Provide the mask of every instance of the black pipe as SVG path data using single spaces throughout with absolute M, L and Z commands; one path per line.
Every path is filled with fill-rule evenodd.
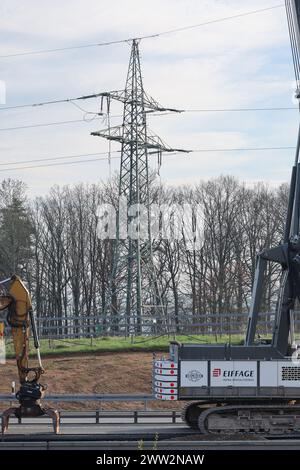
M 29 314 L 31 325 L 32 332 L 34 341 L 34 345 L 36 349 L 39 349 L 40 345 L 37 332 L 35 320 L 33 312 L 33 310 L 31 310 L 30 309 Z

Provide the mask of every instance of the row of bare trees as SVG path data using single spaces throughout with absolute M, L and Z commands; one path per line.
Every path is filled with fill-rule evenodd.
M 186 236 L 176 239 L 158 239 L 153 241 L 153 251 L 165 314 L 179 332 L 182 324 L 203 325 L 203 316 L 207 316 L 207 324 L 212 325 L 216 321 L 229 321 L 233 312 L 248 312 L 257 251 L 265 247 L 277 244 L 282 237 L 289 188 L 285 185 L 273 189 L 261 183 L 251 188 L 229 176 L 225 176 L 189 187 L 172 188 L 152 183 L 151 202 L 164 205 L 185 204 L 201 207 L 204 219 L 203 243 L 195 250 L 191 250 Z M 71 331 L 77 334 L 82 326 L 82 316 L 89 332 L 101 334 L 101 325 L 110 320 L 104 318 L 106 295 L 112 261 L 112 241 L 99 239 L 97 232 L 97 211 L 100 203 L 116 203 L 117 187 L 117 176 L 105 184 L 52 188 L 48 195 L 29 201 L 26 197 L 26 188 L 22 182 L 14 180 L 4 180 L 0 186 L 0 267 L 2 276 L 6 277 L 15 272 L 23 277 L 29 284 L 38 318 L 48 318 L 53 331 L 67 334 Z M 261 310 L 266 312 L 274 310 L 278 285 L 278 274 L 276 267 L 270 266 Z

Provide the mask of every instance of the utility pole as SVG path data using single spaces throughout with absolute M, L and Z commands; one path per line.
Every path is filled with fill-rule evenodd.
M 150 217 L 148 153 L 157 153 L 159 164 L 163 152 L 187 152 L 181 149 L 173 149 L 168 146 L 157 136 L 148 130 L 146 117 L 148 113 L 156 111 L 181 112 L 178 110 L 162 107 L 144 91 L 141 69 L 138 39 L 134 39 L 132 43 L 131 52 L 125 90 L 102 93 L 101 109 L 105 100 L 107 105 L 107 113 L 109 113 L 111 100 L 116 100 L 124 104 L 123 117 L 123 124 L 103 130 L 92 132 L 93 136 L 98 136 L 121 143 L 121 157 L 118 198 L 127 204 L 127 213 L 117 208 L 116 221 L 116 237 L 114 244 L 112 266 L 108 291 L 106 295 L 106 303 L 104 317 L 112 326 L 112 331 L 120 331 L 120 323 L 125 324 L 125 334 L 143 334 L 143 319 L 147 318 L 164 319 L 164 310 L 152 252 L 152 239 Z M 124 228 L 128 235 L 123 236 Z

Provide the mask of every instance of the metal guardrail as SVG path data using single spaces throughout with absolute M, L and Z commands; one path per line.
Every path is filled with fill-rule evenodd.
M 128 425 L 143 424 L 177 424 L 181 423 L 181 412 L 177 410 L 150 410 L 118 410 L 114 411 L 108 410 L 101 410 L 97 410 L 80 412 L 68 411 L 60 411 L 60 423 L 67 425 L 99 425 L 117 425 L 124 424 Z M 31 425 L 46 424 L 50 422 L 48 417 L 44 416 L 38 416 L 40 417 L 32 418 L 18 419 L 14 417 L 11 418 L 11 423 L 14 424 Z M 152 420 L 157 419 L 156 422 Z
M 288 441 L 280 440 L 276 442 L 247 440 L 241 441 L 236 440 L 232 441 L 178 440 L 166 440 L 158 441 L 157 446 L 157 450 L 163 450 L 168 452 L 173 451 L 192 451 L 199 450 L 199 454 L 205 451 L 228 451 L 229 453 L 233 451 L 244 451 L 245 454 L 252 450 L 265 451 L 294 451 L 299 450 L 299 440 Z M 27 450 L 76 450 L 82 450 L 107 451 L 115 450 L 118 452 L 125 450 L 131 450 L 136 451 L 138 448 L 138 439 L 130 440 L 112 440 L 110 435 L 110 440 L 102 441 L 98 440 L 82 441 L 79 440 L 69 441 L 45 439 L 37 442 L 16 440 L 11 442 L 0 442 L 0 450 L 20 450 L 20 448 Z M 144 440 L 143 445 L 143 450 L 149 450 L 153 454 L 153 439 L 151 435 L 151 440 Z
M 92 402 L 98 402 L 99 409 L 102 402 L 143 402 L 144 410 L 147 410 L 148 406 L 148 401 L 152 401 L 156 399 L 153 394 L 53 394 L 51 395 L 46 395 L 44 401 L 49 402 L 83 402 L 87 401 Z M 0 402 L 12 402 L 16 401 L 15 395 L 9 394 L 0 394 Z
M 62 402 L 70 402 L 93 401 L 104 401 L 108 402 L 119 401 L 142 401 L 155 400 L 154 394 L 53 394 L 45 396 L 45 401 Z M 14 395 L 10 394 L 0 394 L 0 401 L 5 402 L 15 400 Z

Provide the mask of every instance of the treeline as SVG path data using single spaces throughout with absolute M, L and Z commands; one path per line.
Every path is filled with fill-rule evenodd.
M 251 188 L 231 177 L 227 176 L 190 186 L 172 188 L 152 183 L 151 201 L 161 204 L 188 203 L 202 207 L 205 223 L 204 239 L 200 250 L 193 251 L 187 248 L 186 239 L 172 240 L 163 239 L 153 242 L 153 252 L 165 313 L 178 326 L 183 323 L 197 323 L 202 315 L 207 315 L 211 318 L 225 316 L 234 312 L 248 312 L 256 255 L 260 249 L 277 244 L 282 237 L 289 189 L 285 184 L 277 188 L 271 188 L 263 184 L 258 184 Z M 3 180 L 0 186 L 0 270 L 3 278 L 17 272 L 27 282 L 32 294 L 37 316 L 63 319 L 85 315 L 103 323 L 104 308 L 112 261 L 112 241 L 99 239 L 97 233 L 97 210 L 100 203 L 116 203 L 117 187 L 117 176 L 105 184 L 58 187 L 51 188 L 49 194 L 31 201 L 26 196 L 26 187 L 20 180 Z M 270 266 L 261 310 L 266 312 L 274 310 L 279 274 L 275 267 Z

